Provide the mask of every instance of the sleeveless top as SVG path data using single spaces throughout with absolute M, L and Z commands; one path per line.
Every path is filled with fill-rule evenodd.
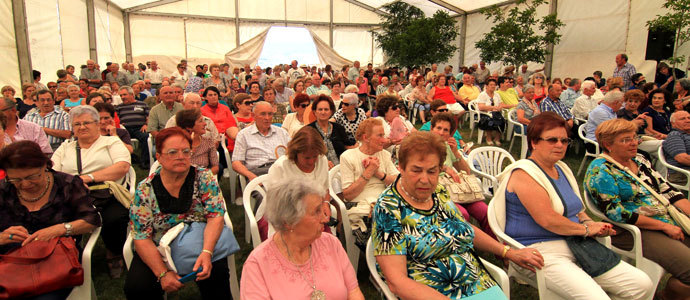
M 435 100 L 435 99 L 439 99 L 443 100 L 446 104 L 452 104 L 456 103 L 455 98 L 452 92 L 448 86 L 441 88 L 435 86 L 435 92 L 432 98 Z
M 75 102 L 71 101 L 69 98 L 65 98 L 67 99 L 64 99 L 65 107 L 69 107 L 68 108 L 79 106 L 80 104 L 83 100 L 83 98 L 79 98 L 79 100 Z

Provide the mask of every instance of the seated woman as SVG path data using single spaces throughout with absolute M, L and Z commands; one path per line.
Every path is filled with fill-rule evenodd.
M 322 229 L 329 219 L 330 210 L 326 200 L 328 196 L 322 185 L 309 179 L 290 177 L 279 180 L 274 186 L 268 188 L 266 207 L 266 218 L 278 232 L 253 250 L 244 264 L 240 284 L 241 299 L 284 299 L 288 294 L 290 299 L 365 299 L 358 286 L 356 275 L 345 251 L 336 237 L 330 234 L 322 234 Z
M 528 159 L 518 161 L 507 168 L 499 177 L 501 184 L 495 195 L 505 198 L 505 233 L 524 245 L 538 249 L 543 255 L 545 264 L 542 269 L 549 289 L 567 299 L 609 299 L 607 293 L 617 299 L 645 299 L 651 292 L 652 283 L 642 271 L 622 261 L 601 275 L 592 277 L 581 268 L 565 240 L 568 236 L 589 237 L 608 236 L 617 233 L 609 223 L 595 222 L 586 214 L 575 177 L 566 164 L 562 161 L 570 141 L 565 120 L 553 112 L 543 112 L 533 119 L 527 129 L 528 148 L 532 151 Z M 529 276 L 534 276 L 531 272 L 517 267 L 517 271 Z
M 426 123 L 426 114 L 430 109 L 430 104 L 434 101 L 430 101 L 427 96 L 426 90 L 424 86 L 424 81 L 425 81 L 423 76 L 418 76 L 413 79 L 415 83 L 415 87 L 413 89 L 410 93 L 408 97 L 412 102 L 412 105 L 419 110 L 419 115 L 422 123 Z M 444 101 L 440 99 L 436 99 L 436 100 Z
M 74 84 L 72 84 L 67 87 L 69 98 L 63 100 L 60 105 L 61 105 L 62 109 L 66 111 L 67 113 L 71 109 L 78 106 L 85 104 L 84 98 L 82 98 L 80 94 L 80 87 Z
M 249 89 L 248 89 L 251 100 L 255 102 L 263 101 L 264 99 L 261 93 L 261 88 L 259 82 L 252 82 L 250 83 L 249 84 Z
M 537 251 L 528 248 L 517 250 L 502 245 L 466 221 L 437 180 L 447 153 L 445 146 L 440 136 L 427 132 L 416 132 L 405 138 L 400 149 L 400 176 L 396 176 L 393 183 L 384 190 L 373 210 L 372 238 L 376 259 L 382 274 L 392 292 L 402 299 L 458 299 L 480 294 L 483 299 L 507 299 L 500 288 L 483 267 L 473 251 L 474 246 L 481 250 L 500 256 L 529 268 L 543 266 L 543 260 Z
M 94 185 L 107 181 L 121 182 L 129 170 L 131 162 L 131 154 L 118 136 L 101 136 L 99 127 L 100 115 L 94 107 L 82 105 L 74 107 L 70 110 L 70 118 L 76 141 L 66 141 L 56 150 L 51 158 L 54 170 L 80 177 L 85 184 Z M 98 199 L 93 203 L 100 213 L 103 220 L 103 224 L 101 234 L 107 251 L 106 255 L 110 272 L 111 278 L 119 278 L 124 267 L 121 252 L 126 239 L 127 225 L 129 219 L 127 210 L 114 196 L 107 199 Z
M 202 117 L 201 112 L 197 109 L 189 109 L 187 110 L 182 110 L 176 114 L 176 122 L 178 126 L 188 132 L 192 138 L 192 143 L 191 147 L 192 151 L 191 159 L 191 163 L 196 166 L 211 170 L 212 174 L 217 174 L 219 170 L 219 159 L 214 140 L 204 135 L 206 131 L 206 123 Z
M 134 240 L 135 253 L 125 283 L 124 289 L 127 299 L 163 299 L 163 292 L 173 292 L 183 287 L 183 283 L 179 283 L 180 276 L 168 269 L 156 247 L 167 230 L 182 222 L 207 222 L 204 232 L 203 250 L 196 260 L 193 270 L 204 267 L 197 275 L 196 283 L 200 290 L 202 299 L 230 299 L 228 266 L 225 258 L 211 263 L 212 252 L 224 225 L 223 216 L 225 212 L 222 195 L 215 177 L 209 170 L 191 165 L 192 139 L 189 133 L 178 127 L 171 127 L 160 131 L 156 138 L 157 159 L 161 166 L 140 183 L 137 189 L 134 201 L 130 208 L 130 230 Z
M 645 113 L 652 118 L 652 129 L 666 136 L 671 131 L 670 116 L 671 112 L 665 105 L 670 97 L 670 93 L 664 89 L 657 89 L 650 92 L 649 106 L 644 109 L 642 113 Z
M 594 160 L 588 168 L 584 182 L 585 188 L 599 209 L 609 218 L 614 221 L 638 226 L 642 235 L 642 252 L 645 257 L 659 264 L 672 275 L 663 291 L 661 299 L 689 299 L 690 291 L 690 239 L 670 216 L 666 207 L 659 202 L 648 189 L 618 165 L 626 167 L 668 201 L 686 214 L 690 214 L 690 203 L 681 192 L 669 185 L 665 178 L 655 170 L 644 156 L 636 154 L 639 140 L 636 136 L 637 126 L 631 122 L 620 119 L 604 121 L 597 129 L 596 136 L 603 151 L 612 161 L 600 157 Z M 625 249 L 632 249 L 633 242 L 631 234 L 622 230 L 618 235 L 612 236 L 612 242 L 615 246 Z
M 355 135 L 360 123 L 367 118 L 365 111 L 363 109 L 358 107 L 359 101 L 358 95 L 354 93 L 342 94 L 341 108 L 337 110 L 333 116 L 334 121 L 344 127 L 349 139 L 355 140 Z
M 356 137 L 360 144 L 358 148 L 346 150 L 341 157 L 340 172 L 344 198 L 353 232 L 356 238 L 356 244 L 364 250 L 369 237 L 371 220 L 370 216 L 371 210 L 379 196 L 386 186 L 392 183 L 399 172 L 391 159 L 391 154 L 383 148 L 387 140 L 384 135 L 383 122 L 377 118 L 364 120 L 358 129 Z
M 233 99 L 233 104 L 238 111 L 234 115 L 237 120 L 237 127 L 238 131 L 242 130 L 250 125 L 254 122 L 254 118 L 252 112 L 252 108 L 255 102 L 251 98 L 251 96 L 245 93 L 238 93 Z
M 6 146 L 0 153 L 0 167 L 7 172 L 7 177 L 0 185 L 0 254 L 5 254 L 9 251 L 27 244 L 35 240 L 48 240 L 62 236 L 76 236 L 93 231 L 97 227 L 101 225 L 101 219 L 89 196 L 89 192 L 79 177 L 51 170 L 52 161 L 43 154 L 40 147 L 32 141 L 19 141 Z M 36 297 L 36 299 L 66 299 L 73 288 L 66 288 Z M 11 276 L 10 273 L 2 276 Z
M 539 106 L 534 98 L 535 92 L 534 94 L 535 89 L 533 85 L 528 84 L 523 87 L 523 96 L 516 108 L 517 121 L 523 125 L 522 128 L 516 126 L 515 130 L 519 133 L 526 133 L 526 129 L 529 124 L 534 117 L 540 114 Z
M 457 101 L 462 99 L 454 92 L 450 88 L 446 83 L 446 76 L 441 75 L 437 77 L 434 82 L 435 84 L 427 94 L 427 99 L 429 103 L 436 99 L 440 99 L 444 101 L 447 105 L 451 113 L 461 116 L 465 113 L 464 109 Z
M 394 145 L 399 145 L 402 140 L 403 136 L 398 132 L 392 136 L 391 133 L 398 130 L 406 132 L 403 135 L 407 134 L 416 130 L 410 122 L 400 115 L 400 108 L 398 98 L 394 96 L 384 95 L 377 96 L 376 107 L 379 116 L 375 119 L 381 120 L 383 125 L 384 135 L 385 138 L 389 139 L 383 147 L 392 152 Z M 399 124 L 398 128 L 394 130 L 394 123 Z
M 131 138 L 128 131 L 123 128 L 116 127 L 114 116 L 115 116 L 115 111 L 113 105 L 108 103 L 98 102 L 92 105 L 98 112 L 100 118 L 99 123 L 99 131 L 101 135 L 108 136 L 117 136 L 122 141 L 129 152 L 133 154 L 133 147 L 131 142 Z
M 477 103 L 477 107 L 480 111 L 489 113 L 491 116 L 482 113 L 477 127 L 485 131 L 487 144 L 501 146 L 501 133 L 504 129 L 505 124 L 505 120 L 500 113 L 504 106 L 499 95 L 496 91 L 497 84 L 495 79 L 490 78 L 486 80 L 485 90 L 480 93 L 476 101 Z
M 313 103 L 315 110 L 316 120 L 308 125 L 309 126 L 316 129 L 323 139 L 327 148 L 327 157 L 330 164 L 328 165 L 332 166 L 340 164 L 340 157 L 345 150 L 353 146 L 357 143 L 354 139 L 350 139 L 346 132 L 344 127 L 337 123 L 329 121 L 335 111 L 335 106 L 329 96 L 321 94 Z

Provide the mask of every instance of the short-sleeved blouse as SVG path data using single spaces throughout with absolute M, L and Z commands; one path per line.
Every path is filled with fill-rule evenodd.
M 671 113 L 668 109 L 664 107 L 664 112 L 659 112 L 655 110 L 650 106 L 648 106 L 641 112 L 647 112 L 652 119 L 652 126 L 654 130 L 661 133 L 666 134 L 670 133 L 671 129 L 670 118 Z
M 362 122 L 367 118 L 364 110 L 360 108 L 356 108 L 356 114 L 354 120 L 349 120 L 346 115 L 346 114 L 342 112 L 342 109 L 340 109 L 335 113 L 333 117 L 337 123 L 344 127 L 347 134 L 349 138 L 354 140 L 356 131 L 358 128 L 360 123 Z
M 529 120 L 530 120 L 535 116 L 534 111 L 524 100 L 523 101 L 519 101 L 519 102 L 516 107 L 516 110 L 522 110 L 526 113 L 524 113 L 524 117 Z M 535 104 L 535 105 L 538 109 L 538 105 Z
M 218 154 L 217 149 L 215 146 L 215 142 L 210 138 L 202 136 L 200 140 L 200 144 L 195 148 L 192 154 L 191 161 L 192 164 L 209 169 L 214 166 L 218 166 L 219 162 Z
M 474 231 L 470 224 L 466 222 L 442 186 L 438 185 L 432 197 L 433 205 L 430 210 L 421 210 L 413 207 L 402 198 L 396 187 L 400 177 L 394 183 L 383 191 L 373 211 L 372 240 L 375 248 L 374 255 L 405 255 L 407 259 L 407 275 L 415 281 L 424 284 L 453 299 L 472 296 L 497 285 L 472 252 Z
M 224 93 L 230 89 L 231 88 L 231 84 L 226 80 L 224 78 L 220 77 L 220 81 L 219 83 L 215 83 L 212 78 L 213 77 L 208 77 L 203 80 L 203 88 L 205 89 L 211 86 L 217 87 L 220 92 L 220 93 Z M 224 96 L 223 99 L 227 99 Z
M 131 205 L 129 213 L 130 219 L 130 230 L 135 240 L 150 239 L 157 245 L 167 230 L 182 222 L 205 222 L 208 218 L 222 217 L 225 212 L 223 205 L 224 200 L 215 177 L 210 170 L 203 168 L 192 168 L 195 172 L 194 189 L 191 206 L 188 212 L 181 214 L 168 214 L 161 212 L 153 187 L 153 177 L 160 176 L 161 166 L 141 182 L 137 188 L 134 200 Z

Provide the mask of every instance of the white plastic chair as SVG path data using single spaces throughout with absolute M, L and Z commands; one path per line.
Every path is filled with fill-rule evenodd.
M 664 151 L 663 150 L 663 146 L 658 148 L 658 157 L 663 166 L 665 166 L 667 170 L 670 169 L 674 171 L 679 172 L 685 175 L 686 179 L 686 183 L 683 185 L 673 183 L 669 181 L 668 183 L 672 186 L 678 189 L 683 190 L 687 193 L 686 194 L 690 193 L 690 171 L 670 164 L 666 160 Z M 667 175 L 666 173 L 662 175 Z
M 603 213 L 599 209 L 594 203 L 586 190 L 583 193 L 583 199 L 586 206 L 593 215 L 601 219 L 611 223 L 625 230 L 630 232 L 633 238 L 633 248 L 630 250 L 625 250 L 612 246 L 611 249 L 623 256 L 623 258 L 639 269 L 646 273 L 652 281 L 653 285 L 654 285 L 652 290 L 656 290 L 658 283 L 665 273 L 665 270 L 658 264 L 644 257 L 643 254 L 641 232 L 637 226 L 629 224 L 615 222 L 611 220 Z M 654 295 L 653 294 L 647 299 L 652 300 Z
M 149 174 L 150 176 L 160 165 L 159 161 L 155 161 L 153 162 L 152 162 L 150 167 Z
M 268 175 L 261 175 L 250 181 L 243 190 L 243 203 L 245 214 L 245 238 L 248 243 L 252 243 L 253 248 L 255 248 L 262 242 L 261 240 L 257 221 L 263 216 L 257 208 L 257 214 L 254 213 L 255 209 L 256 201 L 251 195 L 253 191 L 259 192 L 264 200 L 266 200 L 266 190 L 260 185 L 268 179 Z
M 342 190 L 340 172 L 340 165 L 337 165 L 329 171 L 329 193 L 334 202 L 337 203 L 341 216 L 341 220 L 343 228 L 343 234 L 345 242 L 345 249 L 356 273 L 358 268 L 360 252 L 360 249 L 355 244 L 355 238 L 352 234 L 352 232 L 348 214 L 344 203 L 338 195 Z
M 527 154 L 528 148 L 526 133 L 522 124 L 517 121 L 516 109 L 514 108 L 508 112 L 508 122 L 511 126 L 513 130 L 512 131 L 513 133 L 511 141 L 509 145 L 508 152 L 510 152 L 517 136 L 521 139 L 521 146 L 520 159 L 525 159 Z M 518 128 L 520 129 L 520 134 L 515 130 Z
M 499 184 L 496 178 L 496 176 L 502 172 L 506 163 L 513 163 L 515 160 L 510 153 L 502 148 L 488 146 L 473 149 L 468 156 L 468 163 L 472 172 L 479 177 L 486 196 L 491 196 L 493 191 L 497 189 Z
M 367 242 L 366 253 L 366 260 L 369 271 L 374 282 L 374 285 L 385 298 L 389 300 L 398 300 L 397 296 L 391 292 L 389 288 L 378 272 L 376 265 L 376 260 L 374 254 L 374 248 L 371 236 Z M 486 268 L 488 272 L 497 282 L 508 299 L 510 299 L 510 281 L 507 273 L 502 269 L 481 258 L 479 258 L 482 263 Z
M 470 116 L 470 127 L 471 129 L 470 138 L 472 137 L 475 127 L 476 127 L 478 131 L 477 140 L 477 145 L 480 145 L 483 137 L 484 131 L 478 127 L 478 124 L 482 114 L 490 116 L 488 113 L 480 111 L 478 108 L 477 100 L 473 100 L 468 103 L 468 105 Z
M 595 153 L 589 152 L 585 146 L 585 154 L 580 165 L 578 169 L 577 175 L 579 176 L 580 175 L 587 160 L 587 157 L 591 157 L 594 159 L 596 159 L 600 153 L 600 149 L 599 144 L 595 141 L 585 137 L 585 129 L 587 125 L 587 122 L 584 122 L 578 129 L 578 134 L 580 138 L 584 141 L 586 147 L 586 144 L 593 144 L 595 147 Z
M 155 161 L 155 155 L 154 157 L 155 150 L 153 138 L 153 136 L 149 133 L 147 140 L 148 148 L 148 153 L 150 165 Z
M 67 299 L 70 300 L 76 300 L 97 299 L 97 296 L 93 282 L 92 275 L 91 258 L 94 247 L 100 235 L 101 227 L 97 227 L 90 235 L 83 249 L 81 261 L 82 267 L 84 271 L 84 280 L 82 285 L 73 288 Z M 3 276 L 10 276 L 10 274 L 6 274 Z M 84 238 L 87 235 L 83 235 Z
M 236 191 L 237 179 L 239 175 L 234 170 L 232 167 L 232 160 L 229 151 L 226 146 L 227 138 L 222 134 L 221 145 L 223 150 L 223 154 L 228 165 L 228 167 L 223 170 L 223 177 L 229 179 L 229 181 L 231 192 L 231 202 L 234 202 L 236 198 Z M 246 180 L 245 183 L 246 186 Z M 243 185 L 242 188 L 243 190 Z
M 128 172 L 125 176 L 123 184 L 125 188 L 129 190 L 130 194 L 134 195 L 136 190 L 136 173 L 133 167 L 131 165 Z

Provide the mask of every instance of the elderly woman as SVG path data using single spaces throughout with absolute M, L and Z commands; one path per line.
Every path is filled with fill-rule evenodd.
M 690 111 L 690 79 L 686 78 L 682 78 L 676 81 L 674 93 L 672 98 L 673 100 L 673 106 L 669 105 L 667 106 L 675 108 L 675 110 L 683 110 Z
M 0 93 L 5 97 L 13 99 L 18 99 L 22 100 L 19 98 L 15 98 L 16 91 L 15 90 L 12 86 L 6 85 L 7 86 L 4 86 L 0 89 Z
M 329 121 L 333 115 L 335 108 L 334 104 L 329 96 L 321 94 L 313 103 L 315 109 L 316 121 L 313 122 L 307 125 L 314 128 L 318 131 L 326 145 L 327 149 L 327 157 L 332 166 L 340 164 L 340 157 L 345 150 L 355 145 L 356 141 L 348 136 L 343 126 L 335 122 Z
M 305 109 L 309 106 L 310 102 L 309 96 L 304 93 L 300 93 L 294 95 L 292 102 L 294 106 L 293 110 L 294 112 L 287 114 L 282 124 L 282 128 L 286 129 L 291 136 L 292 136 L 305 125 Z
M 301 93 L 306 93 L 306 89 L 304 84 L 304 80 L 301 80 L 301 79 L 294 82 L 293 85 L 294 94 L 290 97 L 289 101 L 291 106 L 291 111 L 296 111 L 296 105 L 293 100 L 295 100 L 297 95 Z
M 107 181 L 122 182 L 130 167 L 131 161 L 130 153 L 118 136 L 101 136 L 99 123 L 100 119 L 98 111 L 93 106 L 76 106 L 70 112 L 70 118 L 76 141 L 66 141 L 56 150 L 51 158 L 54 170 L 77 176 L 85 183 L 89 185 L 95 185 Z M 127 209 L 113 197 L 106 199 L 97 199 L 94 204 L 101 214 L 103 221 L 103 228 L 101 234 L 108 252 L 107 256 L 111 277 L 118 279 L 123 268 L 123 262 L 120 254 L 126 238 L 128 216 Z
M 230 93 L 232 92 L 230 83 L 224 78 L 220 76 L 220 66 L 217 64 L 211 64 L 209 68 L 212 75 L 204 79 L 203 84 L 203 88 L 205 89 L 212 86 L 217 88 L 219 91 L 219 99 L 227 100 Z
M 660 133 L 651 128 L 652 126 L 652 118 L 645 113 L 641 113 L 638 109 L 640 105 L 644 100 L 645 96 L 643 92 L 638 89 L 628 90 L 624 95 L 624 106 L 616 113 L 618 118 L 621 118 L 632 122 L 638 127 L 637 134 L 646 135 L 659 139 L 663 139 L 667 136 Z
M 245 93 L 240 93 L 235 96 L 233 100 L 233 104 L 237 110 L 237 113 L 234 115 L 237 120 L 237 129 L 241 130 L 251 125 L 254 121 L 252 109 L 256 102 L 251 99 L 251 96 Z
M 349 139 L 355 140 L 355 135 L 360 123 L 367 118 L 364 110 L 358 107 L 359 101 L 358 94 L 353 93 L 342 94 L 341 108 L 337 110 L 333 116 L 335 122 L 344 127 Z
M 530 85 L 534 86 L 535 89 L 534 94 L 534 101 L 538 104 L 542 100 L 548 96 L 548 84 L 545 79 L 544 73 L 535 73 L 530 77 L 529 82 Z
M 664 89 L 657 89 L 650 92 L 650 97 L 649 106 L 642 111 L 652 118 L 652 127 L 655 131 L 665 135 L 670 133 L 671 129 L 670 118 L 671 111 L 665 106 L 671 97 L 669 93 Z
M 446 76 L 437 76 L 436 83 L 427 94 L 427 102 L 430 103 L 436 99 L 440 99 L 444 101 L 447 105 L 449 110 L 454 114 L 458 114 L 460 115 L 464 114 L 465 110 L 456 100 L 463 100 L 446 85 Z
M 387 141 L 384 148 L 389 148 L 389 152 L 393 150 L 392 145 L 399 145 L 403 137 L 398 132 L 405 132 L 405 134 L 416 131 L 413 125 L 403 117 L 400 114 L 400 108 L 397 96 L 381 95 L 377 97 L 376 106 L 376 110 L 378 113 L 377 119 L 382 121 L 385 137 L 391 140 Z M 394 136 L 390 136 L 394 132 L 394 128 L 396 133 Z M 394 127 L 393 124 L 399 124 Z
M 523 124 L 522 128 L 518 127 L 514 129 L 519 132 L 526 132 L 526 128 L 534 117 L 540 114 L 539 106 L 534 98 L 535 94 L 534 92 L 535 90 L 534 86 L 528 84 L 523 87 L 523 97 L 517 105 L 516 110 L 517 121 L 522 124 Z
M 373 210 L 372 238 L 375 256 L 381 272 L 392 292 L 402 299 L 458 299 L 480 294 L 482 299 L 507 299 L 497 284 L 483 267 L 472 251 L 473 247 L 498 255 L 527 267 L 532 266 L 540 267 L 543 263 L 540 254 L 533 249 L 514 250 L 500 244 L 465 220 L 442 186 L 437 184 L 446 154 L 446 146 L 438 135 L 427 132 L 416 132 L 405 138 L 400 148 L 400 173 L 382 193 Z
M 426 123 L 426 112 L 429 112 L 431 102 L 428 97 L 424 85 L 424 76 L 418 76 L 414 78 L 415 85 L 414 89 L 409 93 L 408 99 L 414 104 L 411 104 L 421 112 L 419 114 L 423 124 Z
M 7 172 L 7 178 L 0 185 L 0 254 L 5 254 L 11 250 L 28 244 L 34 241 L 44 241 L 63 236 L 78 236 L 92 231 L 101 224 L 101 220 L 89 197 L 89 192 L 79 177 L 51 170 L 52 162 L 43 154 L 41 149 L 36 143 L 29 141 L 19 141 L 9 145 L 0 152 L 0 167 Z M 70 287 L 39 296 L 35 299 L 65 299 L 71 291 Z M 2 276 L 11 276 L 10 273 Z
M 23 83 L 22 86 L 22 99 L 16 99 L 17 105 L 17 110 L 19 114 L 19 119 L 23 119 L 27 112 L 32 109 L 36 107 L 35 95 L 36 91 L 34 84 L 30 83 Z
M 69 110 L 77 106 L 84 105 L 84 100 L 85 99 L 80 96 L 80 90 L 78 86 L 73 84 L 68 86 L 68 92 L 69 98 L 63 100 L 60 104 L 60 105 L 65 111 L 69 112 Z
M 261 92 L 261 88 L 260 83 L 256 81 L 248 83 L 249 87 L 248 89 L 251 100 L 255 102 L 264 101 L 264 99 Z
M 192 138 L 192 142 L 191 146 L 192 152 L 191 159 L 191 163 L 196 166 L 211 170 L 212 174 L 217 174 L 219 170 L 219 159 L 214 140 L 209 137 L 203 136 L 206 132 L 206 124 L 199 109 L 188 109 L 180 111 L 176 115 L 176 122 L 178 126 L 189 133 Z
M 343 194 L 346 204 L 353 232 L 356 237 L 356 243 L 361 249 L 365 249 L 369 235 L 371 221 L 370 216 L 371 210 L 379 195 L 395 178 L 399 172 L 391 159 L 391 154 L 384 149 L 387 139 L 384 134 L 384 127 L 382 119 L 375 118 L 362 121 L 357 131 L 356 138 L 361 144 L 358 148 L 346 150 L 340 158 L 341 162 L 340 169 Z
M 131 137 L 126 129 L 116 127 L 115 118 L 115 111 L 113 106 L 108 103 L 98 102 L 92 105 L 97 111 L 99 115 L 99 131 L 101 135 L 106 136 L 117 136 L 124 144 L 124 145 L 130 153 L 133 153 L 133 147 L 131 141 Z
M 484 114 L 480 116 L 479 128 L 485 131 L 487 144 L 501 146 L 501 133 L 504 129 L 505 121 L 500 111 L 506 106 L 501 100 L 501 96 L 496 92 L 497 83 L 495 79 L 490 78 L 485 81 L 485 90 L 480 93 L 476 101 L 479 110 L 490 114 L 491 116 Z
M 346 299 L 350 300 L 365 299 L 359 288 L 355 272 L 339 240 L 331 234 L 322 234 L 323 227 L 329 221 L 330 211 L 327 202 L 327 194 L 322 185 L 308 179 L 289 177 L 282 179 L 268 189 L 266 205 L 266 218 L 278 232 L 253 250 L 244 264 L 240 284 L 241 299 L 281 299 L 287 296 L 293 299 Z
M 565 120 L 553 112 L 543 112 L 532 120 L 527 130 L 528 145 L 531 152 L 529 159 L 519 161 L 509 166 L 499 177 L 501 183 L 495 195 L 505 198 L 505 233 L 525 246 L 536 248 L 545 257 L 543 270 L 549 289 L 567 299 L 609 299 L 607 293 L 617 299 L 645 299 L 651 292 L 651 281 L 643 272 L 624 262 L 620 261 L 603 274 L 592 277 L 581 268 L 566 241 L 570 236 L 583 237 L 597 237 L 608 236 L 616 233 L 611 224 L 594 221 L 587 216 L 579 191 L 578 184 L 572 172 L 562 160 L 571 141 L 568 137 L 567 124 Z M 534 276 L 531 272 L 518 267 L 517 271 L 529 276 Z
M 607 157 L 601 157 L 594 160 L 588 168 L 584 183 L 587 191 L 601 212 L 614 221 L 639 226 L 642 236 L 642 252 L 645 257 L 659 264 L 672 275 L 662 293 L 661 299 L 687 299 L 690 294 L 690 240 L 669 213 L 661 201 L 656 199 L 648 187 L 686 214 L 690 214 L 690 203 L 681 192 L 669 185 L 665 178 L 654 169 L 649 161 L 637 153 L 639 140 L 636 135 L 637 127 L 634 123 L 620 118 L 603 122 L 596 130 L 597 139 Z M 613 244 L 624 249 L 630 249 L 634 243 L 629 232 L 624 231 L 612 237 Z M 633 174 L 642 180 L 644 184 L 636 179 Z
M 225 258 L 215 262 L 211 261 L 214 249 L 224 225 L 223 216 L 225 212 L 222 195 L 215 177 L 209 170 L 191 165 L 192 147 L 192 139 L 189 133 L 178 127 L 172 127 L 160 131 L 156 138 L 157 159 L 161 166 L 139 184 L 134 200 L 130 208 L 130 231 L 134 240 L 135 252 L 124 287 L 125 293 L 128 299 L 163 299 L 163 292 L 173 292 L 183 287 L 183 283 L 179 283 L 180 276 L 168 269 L 156 247 L 167 230 L 182 222 L 205 222 L 203 249 L 196 260 L 193 269 L 204 268 L 197 275 L 196 283 L 200 290 L 202 299 L 230 299 L 228 266 Z

